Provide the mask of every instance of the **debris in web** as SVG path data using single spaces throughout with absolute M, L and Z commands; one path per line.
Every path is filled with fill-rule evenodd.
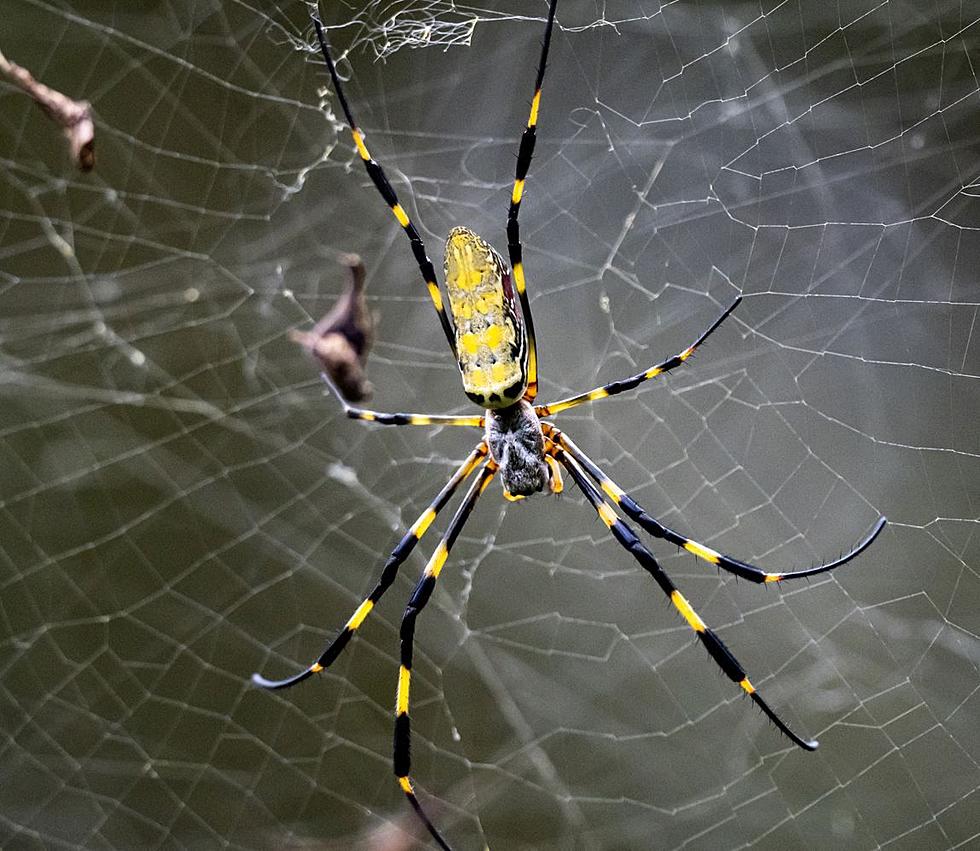
M 27 69 L 9 60 L 0 51 L 0 72 L 27 93 L 62 129 L 69 144 L 72 158 L 77 164 L 80 170 L 87 172 L 93 169 L 95 164 L 94 139 L 94 124 L 92 119 L 91 106 L 88 101 L 75 100 L 60 92 L 47 86 L 35 79 Z
M 371 29 L 369 38 L 377 58 L 387 57 L 406 47 L 411 49 L 437 46 L 447 50 L 451 47 L 470 44 L 475 27 L 480 19 L 479 15 L 463 12 L 453 4 L 436 2 L 422 9 L 412 8 L 399 9 Z
M 318 361 L 347 400 L 357 402 L 370 398 L 373 388 L 365 373 L 367 359 L 373 340 L 376 321 L 367 305 L 364 293 L 366 270 L 360 257 L 355 254 L 343 254 L 339 261 L 349 269 L 350 277 L 347 289 L 334 306 L 308 333 L 294 329 L 289 332 L 290 339 L 305 347 Z

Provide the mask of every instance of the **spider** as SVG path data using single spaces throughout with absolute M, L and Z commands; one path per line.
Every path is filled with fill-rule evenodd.
M 741 303 L 737 297 L 693 343 L 677 354 L 637 374 L 549 404 L 537 404 L 537 349 L 523 266 L 519 217 L 523 192 L 535 144 L 542 87 L 558 0 L 550 0 L 529 119 L 522 135 L 507 220 L 509 266 L 487 242 L 466 227 L 452 228 L 446 243 L 444 270 L 450 318 L 422 239 L 396 195 L 380 164 L 371 156 L 349 106 L 316 8 L 311 12 L 317 38 L 339 102 L 366 172 L 404 231 L 462 377 L 464 392 L 485 412 L 470 416 L 380 412 L 352 406 L 325 372 L 322 376 L 349 418 L 390 426 L 457 426 L 484 429 L 483 437 L 397 544 L 384 565 L 376 585 L 317 659 L 297 675 L 274 681 L 254 673 L 253 682 L 268 689 L 289 688 L 332 665 L 395 579 L 399 569 L 460 485 L 479 469 L 424 569 L 404 612 L 400 628 L 400 663 L 395 706 L 393 769 L 400 787 L 434 840 L 444 849 L 450 848 L 422 807 L 411 780 L 409 700 L 416 620 L 428 602 L 454 543 L 481 495 L 498 474 L 507 500 L 519 500 L 548 488 L 554 494 L 563 490 L 562 468 L 569 474 L 617 542 L 649 573 L 724 674 L 743 690 L 779 730 L 801 749 L 814 750 L 818 743 L 795 734 L 759 694 L 739 662 L 714 631 L 706 625 L 620 513 L 654 536 L 683 548 L 702 560 L 754 583 L 776 583 L 828 572 L 852 560 L 873 542 L 887 522 L 883 516 L 853 550 L 831 562 L 792 572 L 771 572 L 713 550 L 660 523 L 603 472 L 567 435 L 546 419 L 564 411 L 631 390 L 682 365 Z

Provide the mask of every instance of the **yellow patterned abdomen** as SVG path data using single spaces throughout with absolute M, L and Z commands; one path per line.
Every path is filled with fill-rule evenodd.
M 455 328 L 458 362 L 463 381 L 464 390 L 470 399 L 485 408 L 502 408 L 513 404 L 522 397 L 527 386 L 527 338 L 504 262 L 489 244 L 467 228 L 457 227 L 450 232 L 446 245 L 445 260 L 445 281 Z

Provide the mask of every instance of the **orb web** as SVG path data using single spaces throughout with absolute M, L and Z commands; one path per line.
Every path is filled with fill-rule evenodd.
M 869 552 L 836 573 L 794 586 L 752 587 L 655 541 L 650 544 L 693 605 L 733 649 L 771 704 L 794 728 L 823 742 L 815 755 L 795 751 L 724 678 L 576 491 L 511 506 L 490 489 L 457 544 L 418 630 L 413 688 L 414 776 L 434 819 L 456 845 L 551 848 L 680 847 L 967 847 L 978 842 L 978 499 L 978 99 L 980 19 L 968 3 L 692 4 L 613 2 L 561 4 L 522 222 L 544 402 L 634 373 L 683 348 L 740 292 L 740 309 L 680 371 L 641 390 L 562 414 L 557 422 L 655 516 L 711 547 L 774 570 L 808 565 L 854 545 L 882 513 L 891 522 Z M 383 559 L 476 440 L 466 429 L 379 428 L 345 420 L 288 330 L 311 327 L 344 288 L 341 252 L 361 253 L 380 330 L 369 368 L 379 410 L 468 411 L 457 376 L 401 230 L 370 185 L 338 117 L 303 4 L 169 2 L 141 14 L 12 0 L 3 50 L 48 84 L 94 104 L 98 165 L 90 176 L 73 171 L 56 128 L 12 86 L 0 84 L 0 352 L 0 634 L 1 638 L 0 836 L 5 847 L 390 847 L 421 835 L 390 772 L 399 615 L 448 515 L 441 517 L 335 667 L 295 689 L 273 694 L 252 687 L 248 675 L 288 676 L 313 659 L 373 586 Z M 528 107 L 546 3 L 341 3 L 325 17 L 357 117 L 438 264 L 449 228 L 466 224 L 502 249 L 515 154 Z

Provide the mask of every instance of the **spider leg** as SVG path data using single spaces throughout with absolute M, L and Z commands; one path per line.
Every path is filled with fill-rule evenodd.
M 522 314 L 528 338 L 528 383 L 524 398 L 532 402 L 537 395 L 537 358 L 535 334 L 524 274 L 519 219 L 519 212 L 525 184 L 536 141 L 536 130 L 543 82 L 558 0 L 551 0 L 528 122 L 521 139 L 516 168 L 516 175 L 509 207 L 507 225 L 508 249 L 513 278 L 520 302 Z
M 655 580 L 660 588 L 691 628 L 714 661 L 731 680 L 742 688 L 780 731 L 799 747 L 813 751 L 819 746 L 817 741 L 803 739 L 791 730 L 757 692 L 740 663 L 713 630 L 708 627 L 677 588 L 653 555 L 640 541 L 632 530 L 603 499 L 601 493 L 588 478 L 579 465 L 560 445 L 553 449 L 556 458 L 568 471 L 616 540 Z
M 631 390 L 646 381 L 675 369 L 690 357 L 696 350 L 724 321 L 738 306 L 742 300 L 740 295 L 694 342 L 681 352 L 639 373 L 628 378 L 612 382 L 589 391 L 550 404 L 536 406 L 535 411 L 539 417 L 550 416 L 577 406 Z
M 453 415 L 406 413 L 391 413 L 368 410 L 351 405 L 346 399 L 326 372 L 322 372 L 320 377 L 341 403 L 348 418 L 358 420 L 373 422 L 383 425 L 415 425 L 483 427 L 485 421 L 483 415 Z
M 752 582 L 762 584 L 802 578 L 834 570 L 852 560 L 870 546 L 886 524 L 886 517 L 881 517 L 865 538 L 854 548 L 834 561 L 795 571 L 781 572 L 769 572 L 753 565 L 718 552 L 676 532 L 652 517 L 614 482 L 583 452 L 561 431 L 547 423 L 542 423 L 543 430 L 552 440 L 557 442 L 586 472 L 598 484 L 602 491 L 632 519 L 650 534 L 679 546 L 698 557 L 727 571 Z
M 257 673 L 252 675 L 252 680 L 256 685 L 272 690 L 288 688 L 329 667 L 346 647 L 360 625 L 393 582 L 401 565 L 408 557 L 440 511 L 450 499 L 457 488 L 480 464 L 487 454 L 487 444 L 481 441 L 443 487 L 438 494 L 401 539 L 386 561 L 377 585 L 349 619 L 344 628 L 328 645 L 317 660 L 297 675 L 281 680 L 269 680 Z
M 400 627 L 400 647 L 401 659 L 396 700 L 393 767 L 400 786 L 416 812 L 440 847 L 448 851 L 449 847 L 424 811 L 415 794 L 411 778 L 409 695 L 413 657 L 415 621 L 430 598 L 438 577 L 458 536 L 469 517 L 479 497 L 489 484 L 497 470 L 497 464 L 490 459 L 484 466 L 482 472 L 473 482 L 426 566 L 405 610 Z
M 456 357 L 456 347 L 454 331 L 445 310 L 432 263 L 427 254 L 423 240 L 399 201 L 395 192 L 379 163 L 372 158 L 366 146 L 364 133 L 357 127 L 331 55 L 329 45 L 316 7 L 314 6 L 311 15 L 316 31 L 321 50 L 328 68 L 336 94 L 350 128 L 355 146 L 363 162 L 368 175 L 380 194 L 395 216 L 410 241 L 412 251 L 426 285 L 452 353 Z

